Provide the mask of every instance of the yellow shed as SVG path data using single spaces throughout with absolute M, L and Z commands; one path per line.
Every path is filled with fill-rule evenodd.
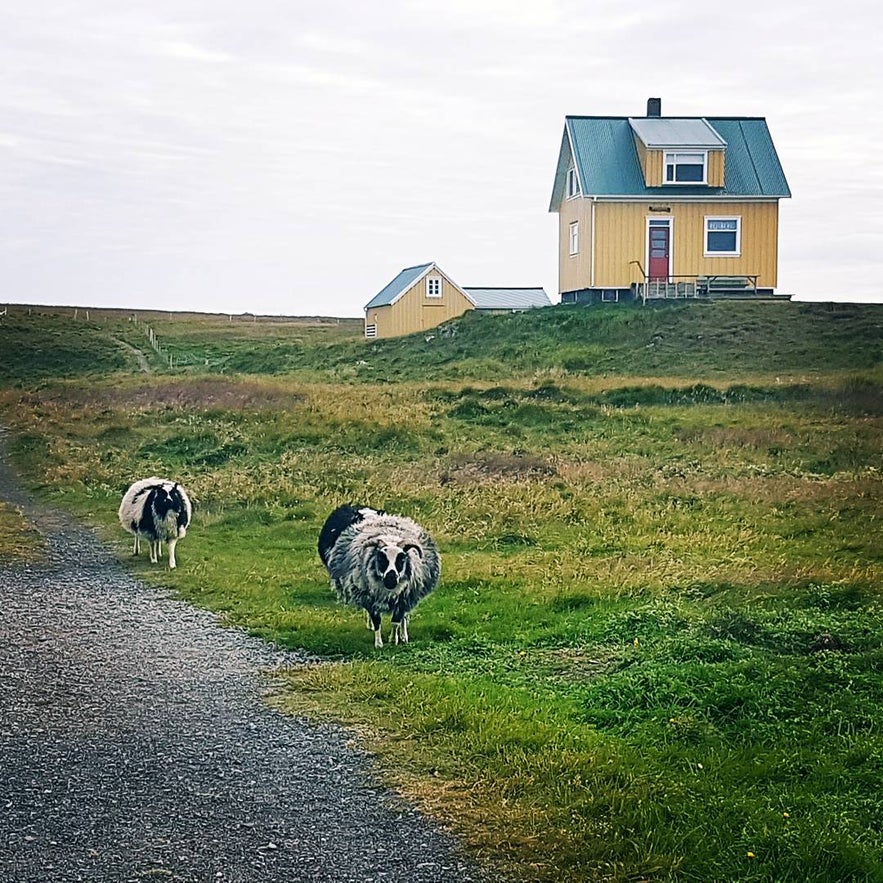
M 370 338 L 385 338 L 428 330 L 459 316 L 475 306 L 474 301 L 435 264 L 433 262 L 404 269 L 365 306 L 365 337 Z
M 387 338 L 429 330 L 474 309 L 490 312 L 506 312 L 523 311 L 552 305 L 542 287 L 530 288 L 464 288 L 459 286 L 433 262 L 404 269 L 365 306 L 365 336 L 370 339 Z

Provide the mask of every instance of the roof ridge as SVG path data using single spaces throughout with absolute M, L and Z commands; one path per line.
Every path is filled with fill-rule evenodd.
M 412 267 L 406 267 L 399 271 L 399 273 L 403 273 L 407 271 L 430 266 L 437 263 L 434 261 L 430 261 L 411 266 Z
M 605 120 L 627 120 L 631 119 L 640 120 L 654 119 L 669 120 L 706 120 L 711 119 L 741 121 L 748 120 L 766 120 L 766 116 L 724 115 L 707 114 L 703 115 L 666 115 L 658 117 L 635 115 L 591 115 L 567 114 L 564 119 Z

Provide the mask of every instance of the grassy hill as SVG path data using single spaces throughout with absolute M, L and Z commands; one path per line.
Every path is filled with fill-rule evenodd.
M 15 459 L 40 492 L 95 524 L 125 559 L 131 546 L 114 521 L 120 493 L 135 477 L 164 473 L 183 481 L 197 505 L 173 573 L 134 560 L 134 572 L 273 641 L 326 655 L 331 664 L 291 672 L 276 702 L 285 709 L 351 723 L 393 784 L 456 831 L 485 863 L 519 881 L 883 881 L 883 655 L 883 553 L 878 528 L 883 512 L 883 306 L 717 302 L 640 307 L 559 308 L 512 316 L 465 316 L 444 329 L 397 340 L 366 342 L 359 323 L 151 314 L 134 322 L 127 314 L 13 313 L 0 324 L 0 422 L 11 428 Z M 335 602 L 315 551 L 317 532 L 331 507 L 351 499 L 415 516 L 435 535 L 443 554 L 443 582 L 413 615 L 410 644 L 376 652 L 361 616 Z M 17 532 L 14 512 L 1 512 L 0 559 Z
M 30 316 L 20 307 L 0 323 L 0 345 L 7 356 L 0 367 L 0 380 L 11 382 L 137 367 L 131 348 L 143 351 L 157 370 L 167 370 L 169 355 L 178 369 L 214 374 L 298 374 L 309 377 L 366 381 L 425 380 L 496 380 L 545 372 L 594 377 L 600 375 L 737 378 L 763 373 L 806 373 L 874 368 L 883 358 L 883 305 L 768 303 L 718 301 L 669 304 L 656 308 L 610 305 L 591 308 L 563 307 L 496 317 L 472 312 L 438 330 L 391 340 L 364 341 L 360 320 L 312 320 L 203 316 L 197 314 L 141 313 L 137 324 L 126 311 L 93 311 L 74 320 L 71 311 L 34 313 Z M 162 355 L 151 349 L 147 328 L 155 333 Z
M 802 372 L 820 370 L 865 369 L 879 363 L 883 354 L 883 306 L 828 305 L 721 301 L 705 303 L 667 304 L 657 308 L 611 305 L 592 308 L 565 307 L 501 317 L 468 314 L 452 325 L 453 334 L 429 332 L 425 336 L 378 342 L 371 348 L 380 371 L 390 367 L 423 378 L 431 376 L 504 378 L 515 372 L 558 371 L 579 375 L 618 374 L 653 376 L 710 376 L 733 377 L 765 372 Z

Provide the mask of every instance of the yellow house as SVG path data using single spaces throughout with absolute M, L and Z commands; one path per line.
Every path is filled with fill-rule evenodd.
M 543 288 L 462 288 L 433 262 L 404 269 L 379 292 L 365 307 L 365 336 L 370 339 L 391 337 L 429 330 L 474 309 L 501 312 L 519 311 L 552 305 Z
M 778 202 L 791 194 L 764 118 L 741 117 L 662 117 L 660 99 L 649 99 L 646 117 L 566 117 L 550 208 L 559 215 L 559 291 L 564 304 L 640 298 L 699 296 L 766 296 L 774 293 L 778 274 Z

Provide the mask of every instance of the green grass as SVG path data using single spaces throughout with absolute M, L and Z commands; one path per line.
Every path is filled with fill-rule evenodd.
M 467 314 L 442 329 L 391 340 L 364 341 L 360 320 L 276 319 L 102 310 L 80 311 L 76 320 L 71 309 L 34 308 L 33 316 L 16 306 L 0 324 L 0 347 L 10 354 L 1 369 L 0 383 L 134 368 L 136 360 L 126 346 L 141 350 L 156 371 L 167 368 L 169 355 L 184 372 L 262 375 L 297 374 L 310 381 L 363 382 L 505 380 L 513 376 L 636 377 L 682 377 L 733 380 L 760 374 L 803 377 L 831 371 L 866 371 L 879 365 L 883 351 L 883 305 L 768 303 L 721 301 L 665 304 L 657 308 L 620 305 L 564 307 L 505 316 Z M 147 341 L 146 327 L 153 328 L 163 355 L 158 356 Z
M 0 385 L 29 385 L 47 378 L 62 378 L 96 374 L 105 374 L 129 368 L 135 361 L 113 337 L 107 328 L 84 320 L 74 322 L 71 318 L 52 315 L 29 317 L 12 306 L 10 315 L 0 319 Z
M 130 367 L 74 383 L 23 361 L 17 377 L 42 376 L 39 390 L 0 392 L 0 419 L 14 430 L 13 455 L 42 493 L 96 524 L 127 561 L 130 544 L 114 520 L 120 494 L 135 476 L 174 474 L 197 503 L 193 527 L 178 548 L 179 569 L 171 573 L 135 559 L 134 572 L 271 640 L 327 656 L 332 663 L 293 671 L 272 701 L 290 711 L 345 721 L 376 754 L 381 774 L 458 833 L 485 863 L 520 880 L 865 881 L 883 880 L 883 657 L 883 550 L 878 539 L 883 495 L 883 399 L 878 308 L 717 303 L 659 310 L 550 310 L 537 317 L 464 317 L 453 334 L 371 344 L 324 327 L 299 329 L 298 355 L 278 345 L 279 327 L 174 316 L 166 321 L 168 345 L 209 354 L 209 366 L 150 377 Z M 336 603 L 314 548 L 319 528 L 330 508 L 349 499 L 409 513 L 428 526 L 443 550 L 442 583 L 413 615 L 410 645 L 375 651 L 361 615 Z M 251 350 L 254 369 L 223 377 L 232 362 Z
M 28 523 L 19 510 L 0 500 L 0 565 L 7 564 L 15 564 L 34 559 L 42 550 L 43 546 L 41 537 L 35 529 Z

